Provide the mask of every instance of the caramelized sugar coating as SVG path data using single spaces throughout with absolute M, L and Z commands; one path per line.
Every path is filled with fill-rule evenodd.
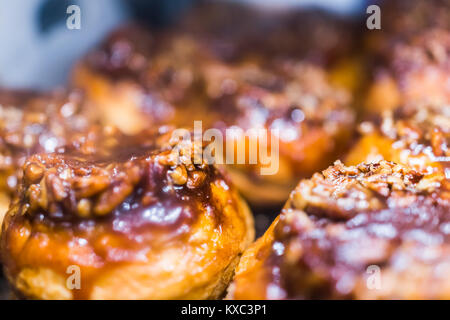
M 181 26 L 165 32 L 153 32 L 134 26 L 123 28 L 111 35 L 100 48 L 93 51 L 74 71 L 74 83 L 87 90 L 89 96 L 105 114 L 107 123 L 114 123 L 124 132 L 136 132 L 155 123 L 168 123 L 180 126 L 193 126 L 195 120 L 201 120 L 203 129 L 216 128 L 225 133 L 227 128 L 280 130 L 280 150 L 279 171 L 269 176 L 261 176 L 260 162 L 256 165 L 230 167 L 232 179 L 250 201 L 262 205 L 283 203 L 290 191 L 298 180 L 326 167 L 342 153 L 353 127 L 354 119 L 353 111 L 349 107 L 352 102 L 351 95 L 346 89 L 339 89 L 331 84 L 331 73 L 324 67 L 344 50 L 340 45 L 349 42 L 349 35 L 337 28 L 329 30 L 326 18 L 317 13 L 312 15 L 318 20 L 310 18 L 307 13 L 276 16 L 277 23 L 268 23 L 269 19 L 258 19 L 256 13 L 242 12 L 256 18 L 255 24 L 266 30 L 264 34 L 246 20 L 239 19 L 235 28 L 223 28 L 222 20 L 210 17 L 201 9 L 181 22 Z M 298 49 L 300 40 L 290 41 L 295 37 L 308 38 L 312 33 L 304 30 L 299 34 L 301 21 L 305 21 L 307 28 L 328 35 L 320 42 L 310 39 L 311 45 Z M 231 11 L 224 11 L 223 16 L 232 16 Z
M 110 128 L 96 129 L 59 153 L 33 155 L 24 165 L 24 177 L 19 196 L 6 215 L 1 242 L 1 247 L 6 276 L 17 294 L 26 298 L 55 299 L 191 299 L 218 298 L 227 286 L 240 255 L 253 239 L 253 224 L 251 214 L 246 205 L 219 170 L 203 161 L 196 164 L 188 152 L 195 146 L 191 143 L 184 144 L 178 153 L 172 152 L 176 142 L 169 131 L 156 134 L 147 133 L 138 137 L 122 136 Z M 71 289 L 66 284 L 70 265 L 80 269 L 81 289 Z
M 303 180 L 292 193 L 281 214 L 262 238 L 261 238 L 245 252 L 237 269 L 234 283 L 228 297 L 236 299 L 306 299 L 310 298 L 333 299 L 448 299 L 450 295 L 450 282 L 447 275 L 450 270 L 450 182 L 440 173 L 425 175 L 404 166 L 385 161 L 346 167 L 340 161 L 308 180 Z
M 373 121 L 367 121 L 360 124 L 361 137 L 346 156 L 346 164 L 353 165 L 362 162 L 370 162 L 383 159 L 407 165 L 423 173 L 444 172 L 446 176 L 450 178 L 450 148 L 450 105 L 411 106 L 400 108 L 394 111 L 385 111 L 382 116 Z
M 74 91 L 69 93 L 63 92 L 45 93 L 47 94 L 33 92 L 0 90 L 0 203 L 0 224 L 9 204 L 9 199 L 17 190 L 17 186 L 22 176 L 21 168 L 29 155 L 42 152 L 52 152 L 67 143 L 75 133 L 86 131 L 89 126 L 95 122 L 95 118 L 84 105 L 81 93 Z

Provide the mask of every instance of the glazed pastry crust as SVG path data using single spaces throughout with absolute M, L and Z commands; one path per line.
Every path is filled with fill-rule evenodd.
M 195 121 L 202 120 L 202 130 L 213 128 L 220 130 L 225 138 L 227 129 L 239 128 L 244 131 L 244 136 L 225 140 L 231 143 L 245 143 L 246 164 L 249 163 L 250 148 L 247 129 L 267 129 L 267 143 L 256 142 L 258 148 L 270 148 L 270 130 L 278 130 L 280 157 L 276 174 L 261 175 L 261 167 L 267 167 L 258 155 L 256 165 L 237 165 L 229 166 L 232 179 L 246 198 L 256 205 L 279 204 L 283 202 L 299 177 L 306 177 L 328 165 L 346 149 L 354 124 L 354 113 L 350 106 L 352 102 L 350 91 L 331 85 L 331 75 L 322 64 L 314 63 L 305 57 L 271 54 L 245 46 L 240 36 L 219 38 L 213 41 L 214 30 L 209 34 L 202 33 L 190 26 L 187 33 L 185 29 L 154 34 L 135 25 L 116 30 L 101 47 L 91 53 L 74 70 L 74 83 L 87 91 L 88 98 L 105 114 L 104 122 L 116 124 L 123 132 L 134 133 L 156 123 L 165 123 L 193 127 Z M 216 48 L 223 41 L 229 48 L 231 57 Z M 255 198 L 256 193 L 267 196 Z M 271 30 L 275 35 L 282 30 Z M 264 47 L 261 41 L 257 47 Z
M 254 233 L 252 216 L 247 206 L 220 171 L 207 163 L 194 164 L 194 158 L 188 157 L 178 163 L 171 149 L 178 142 L 172 140 L 171 131 L 154 135 L 147 133 L 139 138 L 123 136 L 112 130 L 95 128 L 87 137 L 80 136 L 78 143 L 68 147 L 61 153 L 35 155 L 29 158 L 24 167 L 24 179 L 18 200 L 14 202 L 5 219 L 1 246 L 6 276 L 18 296 L 37 299 L 212 299 L 220 297 L 231 279 L 240 255 L 253 239 Z M 76 266 L 80 267 L 81 289 L 69 289 L 67 267 Z M 193 143 L 181 148 L 180 154 L 187 155 Z M 100 140 L 102 147 L 97 147 Z
M 245 252 L 237 269 L 235 279 L 229 294 L 232 299 L 385 299 L 448 299 L 450 295 L 450 284 L 446 275 L 450 263 L 449 239 L 446 229 L 450 218 L 449 181 L 440 174 L 423 175 L 407 167 L 384 161 L 349 168 L 338 162 L 320 174 L 315 174 L 311 179 L 302 181 L 292 193 L 280 216 L 263 236 Z M 382 286 L 371 288 L 370 275 L 367 271 L 370 266 L 378 268 Z

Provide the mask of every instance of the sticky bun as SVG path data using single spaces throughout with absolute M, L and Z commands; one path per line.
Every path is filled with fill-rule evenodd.
M 26 91 L 0 90 L 0 204 L 0 224 L 9 204 L 10 199 L 15 193 L 22 176 L 21 168 L 27 156 L 35 153 L 46 152 L 52 152 L 66 144 L 75 133 L 85 131 L 95 120 L 95 116 L 84 107 L 82 96 L 78 91 L 69 92 L 57 91 L 50 93 L 41 93 Z
M 321 173 L 316 174 L 310 179 L 301 181 L 289 198 L 280 215 L 265 234 L 245 252 L 236 271 L 236 276 L 229 292 L 229 298 L 240 299 L 448 299 L 450 295 L 450 282 L 448 276 L 450 269 L 450 182 L 440 173 L 425 175 L 405 166 L 385 161 L 346 167 L 339 161 Z
M 247 199 L 252 203 L 260 205 L 283 203 L 300 177 L 307 177 L 319 170 L 325 168 L 344 152 L 352 132 L 354 123 L 354 114 L 350 107 L 351 99 L 349 92 L 333 87 L 327 80 L 327 73 L 322 69 L 312 64 L 289 60 L 279 60 L 271 63 L 267 62 L 264 69 L 253 63 L 244 62 L 240 65 L 228 66 L 217 64 L 206 65 L 207 88 L 211 109 L 208 114 L 212 127 L 227 131 L 236 127 L 243 130 L 244 135 L 228 136 L 227 143 L 231 142 L 240 146 L 239 142 L 249 137 L 245 135 L 248 130 L 264 128 L 267 135 L 267 146 L 256 140 L 260 148 L 267 148 L 271 157 L 268 165 L 261 158 L 256 165 L 247 164 L 243 165 L 235 164 L 227 166 L 233 180 Z M 256 148 L 251 151 L 251 137 L 246 142 L 246 151 L 256 153 Z M 265 175 L 262 170 L 269 167 L 274 170 Z M 272 153 L 273 143 L 279 148 Z
M 85 90 L 90 98 L 106 116 L 105 122 L 116 124 L 123 132 L 134 133 L 156 123 L 164 123 L 193 127 L 196 120 L 202 121 L 202 130 L 216 128 L 226 136 L 227 129 L 241 129 L 245 133 L 226 141 L 238 144 L 243 141 L 246 155 L 267 146 L 256 141 L 257 147 L 250 151 L 247 130 L 266 129 L 266 141 L 270 141 L 273 131 L 279 144 L 279 160 L 272 159 L 272 165 L 278 167 L 277 174 L 261 175 L 261 166 L 268 166 L 256 155 L 257 163 L 250 164 L 247 157 L 244 165 L 229 166 L 232 180 L 250 202 L 259 205 L 282 204 L 299 178 L 310 176 L 313 172 L 324 169 L 342 153 L 346 146 L 354 126 L 354 116 L 351 108 L 352 96 L 349 90 L 333 85 L 330 78 L 337 76 L 327 69 L 327 63 L 340 53 L 339 45 L 349 42 L 348 35 L 341 38 L 331 30 L 327 37 L 321 42 L 311 40 L 314 44 L 300 51 L 287 45 L 297 46 L 298 41 L 290 41 L 299 34 L 298 21 L 292 17 L 284 21 L 277 19 L 278 24 L 262 24 L 268 29 L 265 38 L 245 28 L 222 34 L 214 26 L 206 32 L 197 25 L 214 24 L 199 17 L 200 22 L 184 21 L 187 27 L 165 32 L 152 32 L 136 26 L 122 28 L 111 35 L 100 48 L 90 53 L 74 70 L 74 83 Z M 306 19 L 311 30 L 325 33 L 326 23 L 318 26 L 320 19 L 312 21 Z M 279 45 L 268 45 L 268 43 L 280 41 Z M 306 38 L 307 32 L 303 30 L 302 35 Z M 273 48 L 285 48 L 278 51 Z
M 194 157 L 200 145 L 185 141 L 182 145 L 167 128 L 137 136 L 124 136 L 111 127 L 91 128 L 87 135 L 81 135 L 60 152 L 37 154 L 29 157 L 23 167 L 23 178 L 17 199 L 12 204 L 5 218 L 1 243 L 1 249 L 5 273 L 17 297 L 43 299 L 194 299 L 219 298 L 231 279 L 240 255 L 253 239 L 253 221 L 248 207 L 218 168 Z M 70 277 L 73 270 L 78 271 L 79 283 Z
M 214 6 L 193 13 L 171 29 L 156 31 L 136 24 L 124 26 L 113 32 L 102 44 L 87 55 L 73 70 L 72 84 L 85 90 L 90 101 L 103 111 L 104 123 L 116 125 L 125 133 L 136 133 L 154 123 L 160 124 L 172 123 L 192 126 L 194 120 L 203 120 L 211 109 L 208 91 L 210 78 L 205 73 L 209 68 L 209 64 L 221 64 L 229 68 L 237 64 L 253 64 L 263 72 L 270 73 L 272 70 L 264 70 L 265 65 L 274 60 L 286 59 L 312 62 L 321 66 L 330 65 L 341 58 L 351 45 L 351 28 L 340 21 L 319 12 L 302 12 L 290 15 L 272 16 L 273 22 L 269 24 L 266 15 L 255 12 L 239 13 L 224 6 L 223 10 Z M 222 91 L 229 91 L 233 89 L 233 79 L 224 79 Z M 327 76 L 335 78 L 348 78 L 345 71 L 335 72 Z M 251 15 L 254 19 L 250 24 L 247 15 Z M 230 20 L 237 22 L 230 28 Z

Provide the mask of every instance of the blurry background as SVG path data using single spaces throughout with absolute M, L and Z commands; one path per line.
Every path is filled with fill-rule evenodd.
M 129 19 L 139 19 L 155 27 L 160 27 L 170 23 L 191 6 L 200 0 L 18 0 L 12 1 L 0 1 L 0 86 L 14 88 L 27 88 L 46 89 L 65 84 L 69 70 L 75 61 L 97 43 L 113 28 Z M 364 14 L 363 1 L 359 0 L 240 0 L 260 7 L 264 10 L 285 10 L 295 6 L 312 6 L 325 8 L 340 14 Z M 69 16 L 66 12 L 68 6 L 74 4 L 81 8 L 81 30 L 69 30 L 66 26 L 66 20 Z

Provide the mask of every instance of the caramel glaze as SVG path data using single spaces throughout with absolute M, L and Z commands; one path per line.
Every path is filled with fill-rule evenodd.
M 239 299 L 340 299 L 344 298 L 359 299 L 417 299 L 450 298 L 450 284 L 447 277 L 450 266 L 450 234 L 448 228 L 450 224 L 450 183 L 441 174 L 423 175 L 407 167 L 383 161 L 376 163 L 347 167 L 338 162 L 321 173 L 317 173 L 309 180 L 303 180 L 292 193 L 279 218 L 264 236 L 243 257 L 237 271 L 232 298 Z M 367 268 L 372 265 L 379 266 L 382 287 L 376 290 L 368 288 L 368 275 Z M 255 289 L 250 284 L 256 282 L 261 282 Z
M 251 194 L 266 194 L 262 197 L 273 203 L 282 203 L 299 178 L 309 176 L 318 170 L 322 170 L 342 154 L 347 147 L 354 125 L 354 112 L 351 108 L 352 96 L 349 91 L 332 85 L 326 65 L 338 55 L 331 52 L 342 52 L 338 48 L 351 33 L 342 36 L 338 30 L 330 31 L 321 43 L 316 43 L 301 53 L 293 48 L 274 52 L 264 52 L 268 48 L 286 47 L 289 42 L 293 47 L 301 41 L 286 41 L 297 35 L 299 21 L 295 17 L 304 13 L 293 15 L 284 20 L 277 16 L 277 24 L 268 23 L 254 12 L 258 24 L 268 31 L 262 36 L 261 30 L 257 36 L 251 26 L 243 32 L 238 28 L 223 33 L 219 31 L 221 22 L 201 15 L 197 20 L 189 17 L 173 30 L 162 32 L 151 32 L 137 26 L 128 26 L 114 32 L 101 47 L 90 53 L 74 71 L 74 82 L 87 90 L 91 98 L 111 111 L 111 96 L 118 93 L 117 100 L 124 99 L 112 116 L 123 131 L 134 130 L 144 126 L 143 119 L 148 118 L 147 123 L 167 123 L 191 127 L 197 119 L 202 121 L 203 129 L 216 128 L 224 131 L 229 128 L 238 127 L 244 130 L 254 128 L 279 129 L 280 169 L 277 175 L 266 177 L 260 175 L 260 165 L 243 165 L 233 166 L 232 178 L 251 202 Z M 307 18 L 306 28 L 317 31 L 328 28 L 327 18 L 323 17 L 324 23 L 314 23 Z M 131 110 L 117 120 L 116 114 L 124 108 Z M 280 45 L 268 45 L 265 41 L 280 41 Z M 303 30 L 301 34 L 306 38 L 311 35 Z M 124 124 L 122 120 L 128 117 L 133 120 Z M 250 191 L 259 186 L 266 190 Z
M 218 169 L 205 163 L 194 165 L 189 158 L 178 164 L 171 152 L 174 142 L 170 139 L 170 131 L 165 133 L 146 132 L 137 137 L 124 136 L 107 127 L 103 129 L 95 128 L 87 135 L 82 136 L 75 142 L 56 153 L 35 155 L 28 158 L 24 166 L 24 178 L 20 188 L 19 197 L 13 204 L 5 219 L 2 240 L 2 250 L 5 269 L 9 279 L 14 279 L 22 268 L 29 266 L 49 268 L 66 277 L 66 270 L 69 265 L 77 265 L 81 267 L 82 288 L 73 292 L 73 299 L 85 299 L 90 297 L 92 286 L 98 276 L 110 269 L 130 262 L 145 263 L 148 255 L 153 251 L 163 250 L 172 243 L 185 241 L 194 226 L 199 221 L 199 215 L 206 215 L 213 219 L 215 229 L 228 228 L 229 217 L 223 217 L 223 207 L 211 195 L 213 184 L 220 185 L 227 191 L 231 187 Z M 240 215 L 236 197 L 225 195 L 227 204 Z
M 76 133 L 86 131 L 89 126 L 96 121 L 94 115 L 86 109 L 83 103 L 83 98 L 80 92 L 74 91 L 70 92 L 56 91 L 52 93 L 42 93 L 27 91 L 0 90 L 0 182 L 0 189 L 10 195 L 17 190 L 17 185 L 21 178 L 21 173 L 20 169 L 24 163 L 27 156 L 40 152 L 52 152 L 69 141 L 71 136 Z

